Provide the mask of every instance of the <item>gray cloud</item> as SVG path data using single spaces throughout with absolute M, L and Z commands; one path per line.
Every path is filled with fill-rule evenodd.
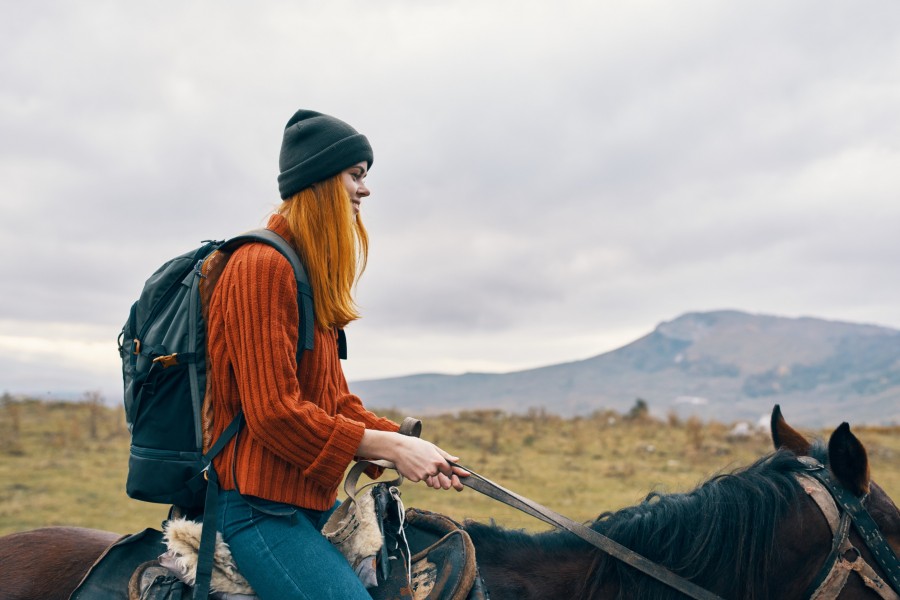
M 11 361 L 17 343 L 52 346 L 54 323 L 79 325 L 64 336 L 82 362 L 57 361 L 57 386 L 85 386 L 83 363 L 100 361 L 78 343 L 104 344 L 116 334 L 143 281 L 162 261 L 210 237 L 224 237 L 261 224 L 278 201 L 274 183 L 281 126 L 298 105 L 344 117 L 372 139 L 376 157 L 363 214 L 372 236 L 370 267 L 359 287 L 365 318 L 351 328 L 350 378 L 436 370 L 506 370 L 581 358 L 612 348 L 685 311 L 724 308 L 900 325 L 896 309 L 900 170 L 899 5 L 883 0 L 851 5 L 838 2 L 633 3 L 545 2 L 428 3 L 393 0 L 376 4 L 260 2 L 251 8 L 207 2 L 153 6 L 53 2 L 6 7 L 0 44 L 0 253 L 4 292 L 0 297 L 0 384 L 21 390 L 35 376 L 33 356 Z M 114 347 L 91 377 L 118 384 Z

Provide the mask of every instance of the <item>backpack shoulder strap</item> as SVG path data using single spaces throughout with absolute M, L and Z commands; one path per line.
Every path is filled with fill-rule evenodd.
M 214 560 L 215 531 L 218 506 L 218 477 L 212 465 L 213 458 L 223 449 L 227 442 L 234 437 L 237 445 L 237 436 L 244 419 L 243 414 L 240 410 L 232 421 L 204 456 L 207 467 L 204 471 L 207 487 L 200 542 L 198 550 L 198 562 L 192 600 L 205 600 L 209 593 Z M 229 254 L 245 243 L 260 242 L 273 247 L 288 260 L 294 273 L 298 291 L 299 328 L 298 337 L 297 359 L 298 365 L 304 350 L 312 350 L 314 342 L 314 319 L 312 290 L 304 267 L 298 255 L 286 240 L 273 231 L 265 229 L 256 229 L 234 237 L 222 243 L 217 249 L 225 254 Z
M 314 319 L 312 290 L 304 267 L 298 255 L 291 245 L 282 237 L 274 231 L 266 229 L 255 229 L 234 237 L 226 241 L 220 246 L 220 250 L 231 252 L 241 245 L 250 242 L 259 242 L 267 244 L 274 248 L 287 259 L 293 269 L 298 291 L 298 308 L 300 315 L 300 333 L 298 345 L 298 362 L 303 350 L 312 350 L 314 337 Z

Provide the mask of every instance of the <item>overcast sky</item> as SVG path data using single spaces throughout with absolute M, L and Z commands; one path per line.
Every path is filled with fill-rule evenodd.
M 368 135 L 376 154 L 362 213 L 371 235 L 370 262 L 357 294 L 365 317 L 348 328 L 350 380 L 424 372 L 508 371 L 586 358 L 625 344 L 685 312 L 726 308 L 788 316 L 811 316 L 900 327 L 900 4 L 894 0 L 831 1 L 473 1 L 403 0 L 304 2 L 57 2 L 1 0 L 0 39 L 0 392 L 101 391 L 118 402 L 121 382 L 115 339 L 144 281 L 164 260 L 211 238 L 222 238 L 261 225 L 277 203 L 277 158 L 284 122 L 300 106 L 333 114 Z

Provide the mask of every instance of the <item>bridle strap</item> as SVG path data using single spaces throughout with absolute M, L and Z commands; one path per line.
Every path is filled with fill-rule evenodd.
M 804 596 L 812 600 L 818 600 L 826 598 L 836 598 L 845 585 L 850 573 L 849 562 L 844 559 L 844 554 L 853 548 L 848 539 L 849 529 L 851 521 L 845 512 L 833 537 L 832 548 L 819 574 L 808 587 Z
M 459 478 L 463 484 L 483 494 L 528 514 L 558 528 L 566 530 L 617 559 L 645 574 L 671 587 L 692 598 L 699 600 L 722 600 L 720 597 L 620 544 L 581 523 L 576 522 L 537 503 L 508 490 L 463 466 L 453 464 L 469 472 L 469 476 Z
M 796 474 L 798 481 L 806 492 L 815 502 L 827 520 L 833 535 L 832 549 L 820 573 L 806 591 L 811 600 L 838 595 L 846 583 L 850 571 L 857 571 L 865 585 L 886 600 L 900 600 L 898 578 L 900 563 L 863 504 L 866 497 L 858 498 L 836 483 L 824 465 L 808 457 L 801 457 L 807 470 Z M 856 548 L 849 542 L 849 525 L 851 521 L 887 576 L 887 581 L 883 580 L 861 556 Z M 847 555 L 851 550 L 857 555 L 851 560 L 847 560 Z M 835 517 L 843 509 L 839 522 Z
M 818 574 L 807 587 L 802 597 L 812 600 L 818 600 L 827 596 L 836 597 L 843 588 L 849 575 L 849 570 L 840 567 L 844 566 L 838 562 L 842 554 L 852 547 L 848 539 L 851 520 L 848 513 L 841 514 L 837 505 L 824 485 L 814 478 L 801 472 L 794 474 L 795 478 L 809 497 L 813 500 L 826 520 L 832 535 L 832 548 Z
M 821 482 L 831 494 L 838 506 L 849 514 L 857 531 L 879 565 L 884 571 L 889 584 L 894 591 L 900 594 L 900 561 L 882 535 L 878 526 L 866 509 L 863 503 L 866 497 L 858 498 L 834 481 L 828 470 L 821 465 L 806 472 Z

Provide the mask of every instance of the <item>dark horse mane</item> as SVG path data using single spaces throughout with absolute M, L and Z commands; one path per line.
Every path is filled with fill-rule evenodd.
M 741 469 L 715 476 L 690 492 L 667 494 L 652 492 L 640 504 L 614 512 L 601 514 L 591 527 L 631 549 L 704 587 L 715 587 L 721 596 L 753 599 L 773 597 L 765 575 L 778 558 L 775 537 L 777 523 L 796 503 L 801 488 L 792 474 L 804 468 L 793 452 L 779 450 Z M 585 543 L 567 532 L 555 531 L 532 535 L 491 525 L 467 522 L 465 526 L 481 554 L 483 546 L 509 554 L 518 550 L 552 554 L 576 551 L 594 553 L 591 572 L 584 584 L 584 598 L 593 598 L 604 583 L 618 582 L 619 596 L 638 599 L 682 598 L 681 594 Z M 816 442 L 809 454 L 824 463 L 827 453 L 822 442 Z

